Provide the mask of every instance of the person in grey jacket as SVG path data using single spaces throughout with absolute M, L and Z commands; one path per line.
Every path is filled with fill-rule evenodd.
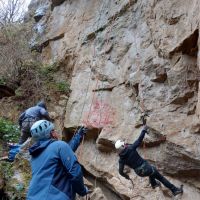
M 30 129 L 33 124 L 37 121 L 40 120 L 45 119 L 49 121 L 51 121 L 45 103 L 42 101 L 40 101 L 36 106 L 28 108 L 28 109 L 23 112 L 20 116 L 18 121 L 21 131 L 21 136 L 18 143 L 19 143 L 19 145 L 23 144 L 29 137 L 31 137 Z
M 13 162 L 15 158 L 15 157 L 20 150 L 22 146 L 27 140 L 30 136 L 31 137 L 30 129 L 33 124 L 37 121 L 44 119 L 51 121 L 50 117 L 45 104 L 44 101 L 41 101 L 36 104 L 38 105 L 29 108 L 22 113 L 21 114 L 18 120 L 19 126 L 20 126 L 21 134 L 18 144 L 11 145 L 9 146 L 10 150 L 8 154 L 8 160 L 11 162 Z

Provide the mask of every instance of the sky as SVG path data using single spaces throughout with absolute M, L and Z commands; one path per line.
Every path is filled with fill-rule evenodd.
M 26 11 L 24 12 L 28 11 L 28 7 L 31 1 L 32 0 L 24 0 L 23 9 L 24 10 Z M 1 10 L 5 4 L 6 6 L 10 0 L 0 0 L 0 12 Z M 0 14 L 1 16 L 1 12 Z M 21 0 L 21 1 L 22 1 L 23 0 Z M 22 10 L 21 9 L 21 11 L 22 11 Z

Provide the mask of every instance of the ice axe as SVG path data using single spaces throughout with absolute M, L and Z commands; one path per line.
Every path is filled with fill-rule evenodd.
M 147 117 L 148 117 L 150 116 L 146 113 L 144 113 L 141 117 L 142 122 L 143 126 L 146 125 Z
M 134 189 L 134 184 L 131 178 L 129 179 Z
M 144 126 L 146 126 L 147 118 L 148 117 L 149 117 L 148 113 L 144 113 L 141 117 L 143 127 Z M 149 134 L 148 130 L 147 133 L 148 134 Z
M 90 198 L 89 194 L 90 194 L 94 191 L 89 189 L 87 194 L 86 195 L 86 200 L 90 200 Z

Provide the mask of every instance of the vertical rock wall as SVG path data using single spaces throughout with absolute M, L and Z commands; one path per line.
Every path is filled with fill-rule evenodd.
M 92 125 L 93 129 L 84 140 L 84 145 L 79 149 L 78 156 L 97 191 L 90 199 L 171 199 L 171 194 L 164 187 L 154 190 L 149 187 L 148 179 L 138 177 L 130 170 L 130 175 L 134 182 L 134 186 L 118 174 L 118 159 L 113 144 L 118 138 L 123 138 L 130 142 L 137 138 L 141 128 L 140 116 L 144 113 L 149 113 L 148 124 L 151 130 L 146 142 L 146 148 L 140 148 L 141 155 L 154 164 L 175 184 L 184 184 L 185 193 L 179 198 L 187 200 L 191 199 L 200 200 L 200 125 L 199 116 L 200 112 L 199 91 L 199 15 L 200 4 L 198 0 L 183 1 L 173 0 L 108 0 L 89 0 L 39 1 L 33 0 L 32 4 L 39 6 L 46 4 L 49 8 L 45 15 L 36 23 L 36 27 L 40 24 L 44 24 L 42 33 L 36 29 L 34 44 L 41 52 L 44 62 L 48 63 L 65 60 L 66 69 L 73 69 L 71 88 L 72 92 L 67 104 L 64 127 L 64 134 L 73 133 L 73 129 L 82 124 Z

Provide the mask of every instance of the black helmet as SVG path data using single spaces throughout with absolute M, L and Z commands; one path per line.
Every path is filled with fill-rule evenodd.
M 46 107 L 46 103 L 45 105 L 44 101 L 41 101 L 37 103 L 37 106 L 41 107 L 45 109 L 48 109 Z

